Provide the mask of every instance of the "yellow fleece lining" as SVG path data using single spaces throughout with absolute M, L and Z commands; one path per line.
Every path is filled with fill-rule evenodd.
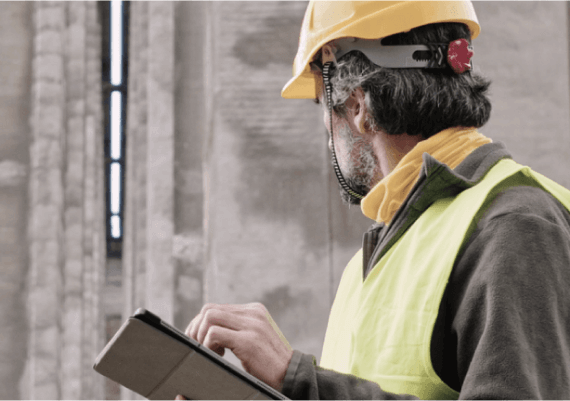
M 380 223 L 389 224 L 397 211 L 418 179 L 423 160 L 422 155 L 426 153 L 453 169 L 459 165 L 474 149 L 493 141 L 473 128 L 455 127 L 447 129 L 427 139 L 420 142 L 408 153 L 402 158 L 393 171 L 381 180 L 366 196 L 361 203 L 361 209 L 364 215 Z

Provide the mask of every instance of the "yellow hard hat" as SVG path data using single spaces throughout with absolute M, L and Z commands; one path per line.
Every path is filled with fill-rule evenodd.
M 282 91 L 282 98 L 316 98 L 316 78 L 309 65 L 316 53 L 329 42 L 344 37 L 349 37 L 365 39 L 379 39 L 399 33 L 405 32 L 420 26 L 434 23 L 447 22 L 457 22 L 466 24 L 470 30 L 472 39 L 478 36 L 480 28 L 472 3 L 468 1 L 412 1 L 408 0 L 400 1 L 319 1 L 311 0 L 307 8 L 301 29 L 298 51 L 293 64 L 293 77 L 285 86 Z

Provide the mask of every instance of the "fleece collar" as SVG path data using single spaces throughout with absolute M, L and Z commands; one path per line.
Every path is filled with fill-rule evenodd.
M 374 265 L 406 231 L 429 206 L 439 199 L 455 196 L 478 183 L 493 166 L 502 159 L 512 157 L 501 142 L 494 142 L 482 146 L 474 150 L 468 157 L 453 170 L 447 166 L 426 153 L 422 156 L 423 162 L 418 180 L 388 226 L 384 223 L 375 223 L 365 234 L 363 240 L 363 254 L 364 278 Z
M 453 169 L 459 165 L 468 155 L 481 146 L 492 142 L 492 140 L 481 134 L 474 128 L 455 127 L 443 131 L 417 144 L 409 153 L 405 155 L 392 172 L 379 182 L 361 202 L 361 206 L 363 214 L 379 223 L 389 224 L 400 207 L 418 180 L 423 163 L 423 156 L 427 154 Z

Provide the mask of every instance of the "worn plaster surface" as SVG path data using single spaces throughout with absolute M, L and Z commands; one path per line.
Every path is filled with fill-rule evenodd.
M 570 140 L 568 58 L 568 5 L 564 2 L 474 2 L 483 33 L 474 42 L 476 53 L 475 63 L 480 65 L 481 72 L 493 81 L 490 92 L 493 106 L 492 118 L 481 131 L 494 139 L 505 143 L 517 161 L 529 165 L 534 169 L 565 186 L 570 187 L 570 177 L 567 172 L 570 166 Z

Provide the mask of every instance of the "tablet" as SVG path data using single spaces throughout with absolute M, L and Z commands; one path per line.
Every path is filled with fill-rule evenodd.
M 245 372 L 210 350 L 163 321 L 159 317 L 144 309 L 138 309 L 121 327 L 98 356 L 94 365 L 95 371 L 117 382 L 127 388 L 149 399 L 174 399 L 179 393 L 189 399 L 287 399 L 285 396 L 260 380 Z

